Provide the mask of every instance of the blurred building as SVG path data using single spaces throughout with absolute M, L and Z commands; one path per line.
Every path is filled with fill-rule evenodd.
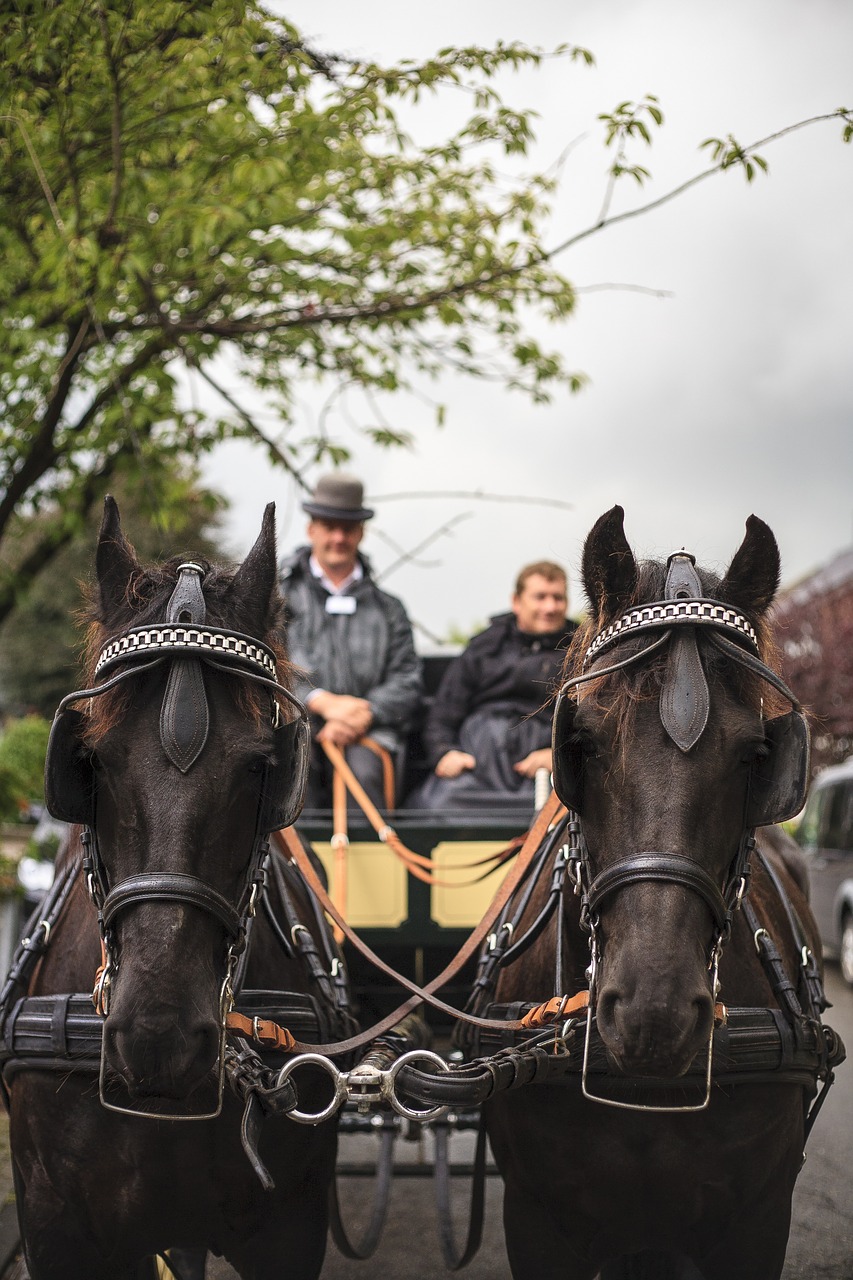
M 784 677 L 809 712 L 812 731 L 812 772 L 844 759 L 853 752 L 853 551 L 852 547 L 780 594 L 775 607 L 775 638 L 781 652 Z

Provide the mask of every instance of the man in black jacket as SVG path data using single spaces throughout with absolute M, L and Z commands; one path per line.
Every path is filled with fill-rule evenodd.
M 300 670 L 293 690 L 309 707 L 314 740 L 306 808 L 322 808 L 331 805 L 331 771 L 324 753 L 315 744 L 327 741 L 343 749 L 351 768 L 376 805 L 384 806 L 381 760 L 359 740 L 367 735 L 398 758 L 421 696 L 421 666 L 415 652 L 411 626 L 401 601 L 378 588 L 372 577 L 369 562 L 359 551 L 366 521 L 375 513 L 364 505 L 362 482 L 337 472 L 320 478 L 312 498 L 302 504 L 310 519 L 307 529 L 309 542 L 283 562 L 280 582 L 286 603 L 288 654 Z
M 424 746 L 434 772 L 410 799 L 412 807 L 438 809 L 448 807 L 483 808 L 502 803 L 518 804 L 533 800 L 533 779 L 540 768 L 551 769 L 550 733 L 552 708 L 546 704 L 556 683 L 575 624 L 567 619 L 568 598 L 566 572 L 554 562 L 541 561 L 521 569 L 511 603 L 512 612 L 496 616 L 489 627 L 471 640 L 463 653 L 451 663 L 438 689 L 424 729 Z

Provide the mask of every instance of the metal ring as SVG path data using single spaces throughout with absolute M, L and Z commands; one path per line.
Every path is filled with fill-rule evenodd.
M 287 1062 L 279 1071 L 275 1088 L 281 1088 L 297 1067 L 310 1063 L 322 1068 L 334 1082 L 334 1095 L 332 1101 L 323 1109 L 316 1113 L 308 1113 L 295 1109 L 287 1113 L 289 1119 L 301 1124 L 316 1125 L 330 1118 L 343 1104 L 347 1096 L 347 1087 L 345 1078 L 331 1060 L 319 1054 L 309 1052 L 301 1054 Z
M 450 1065 L 439 1055 L 429 1050 L 417 1049 L 406 1052 L 397 1058 L 385 1074 L 386 1079 L 383 1083 L 383 1094 L 397 1113 L 412 1120 L 423 1122 L 438 1118 L 446 1114 L 450 1109 L 449 1104 L 440 1104 L 432 1108 L 420 1109 L 409 1108 L 400 1099 L 396 1091 L 396 1078 L 402 1068 L 414 1061 L 427 1061 L 439 1066 L 445 1074 L 451 1070 Z
M 766 928 L 758 928 L 754 933 L 754 944 L 759 955 L 761 954 L 760 939 L 762 936 L 769 939 L 770 935 Z

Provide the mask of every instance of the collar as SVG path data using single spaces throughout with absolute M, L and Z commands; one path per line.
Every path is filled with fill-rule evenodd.
M 309 568 L 312 575 L 331 595 L 344 595 L 350 586 L 364 578 L 364 570 L 361 563 L 357 558 L 354 569 L 344 580 L 337 584 L 332 583 L 326 575 L 313 552 L 309 557 Z

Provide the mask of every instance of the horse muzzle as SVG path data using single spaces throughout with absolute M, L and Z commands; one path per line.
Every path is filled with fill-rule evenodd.
M 122 1079 L 132 1097 L 186 1098 L 210 1076 L 219 1058 L 221 1031 L 216 1022 L 196 1015 L 190 1018 L 185 1010 L 181 1015 L 161 1012 L 156 1018 L 137 1014 L 131 1019 L 112 1012 L 104 1025 L 104 1054 L 107 1067 Z
M 610 1057 L 617 1069 L 626 1075 L 676 1079 L 687 1072 L 697 1055 L 706 1049 L 713 1022 L 714 1006 L 710 991 L 699 991 L 690 997 L 680 994 L 678 1000 L 665 993 L 653 998 L 635 992 L 628 996 L 617 983 L 604 978 L 596 1004 L 597 1027 Z

